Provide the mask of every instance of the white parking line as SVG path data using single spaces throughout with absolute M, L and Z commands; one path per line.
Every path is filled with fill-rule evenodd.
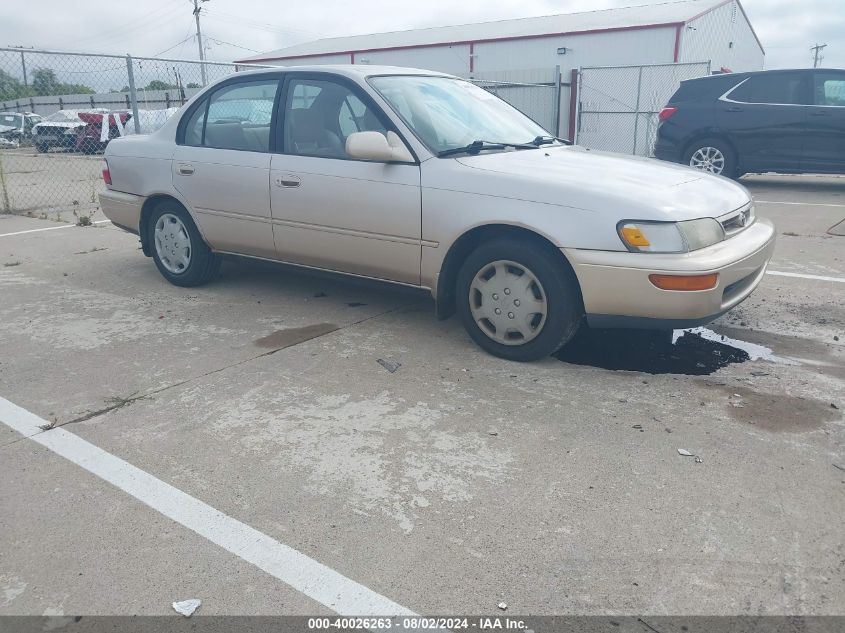
M 413 612 L 294 549 L 235 519 L 61 428 L 44 431 L 45 420 L 0 396 L 0 422 L 104 480 L 169 518 L 271 575 L 340 615 L 413 616 Z
M 15 232 L 3 234 L 0 234 L 0 237 L 3 237 L 19 235 L 31 233 L 46 231 L 58 230 L 63 229 L 72 228 L 76 226 L 75 224 L 69 224 L 62 226 L 41 228 L 37 229 L 33 229 Z M 102 220 L 93 222 L 92 224 L 97 224 L 110 223 L 110 220 Z
M 845 208 L 845 204 L 819 203 L 792 202 L 782 201 L 777 201 L 755 200 L 755 204 L 776 204 L 781 205 L 804 206 L 830 207 L 835 208 Z
M 773 271 L 769 270 L 766 274 L 776 276 L 807 279 L 819 281 L 823 281 L 845 283 L 845 278 L 823 276 L 808 274 Z

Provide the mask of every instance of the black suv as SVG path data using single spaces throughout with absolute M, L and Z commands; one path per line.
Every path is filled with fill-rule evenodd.
M 737 178 L 748 172 L 810 173 L 845 173 L 845 70 L 806 69 L 767 71 L 717 75 L 684 81 L 661 113 L 654 153 L 660 159 L 684 164 L 717 174 Z

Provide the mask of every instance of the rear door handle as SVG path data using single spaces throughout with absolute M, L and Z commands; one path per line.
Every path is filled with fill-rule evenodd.
M 730 112 L 742 112 L 743 110 L 743 108 L 737 107 L 733 106 L 735 107 L 730 107 L 725 111 Z
M 194 172 L 194 168 L 191 164 L 187 163 L 182 163 L 178 165 L 178 173 L 181 175 L 192 175 Z
M 291 174 L 285 174 L 287 175 L 280 176 L 275 179 L 275 184 L 280 187 L 293 188 L 301 186 L 301 178 L 295 175 Z
M 809 114 L 812 116 L 821 117 L 829 117 L 831 113 L 824 111 L 813 111 Z

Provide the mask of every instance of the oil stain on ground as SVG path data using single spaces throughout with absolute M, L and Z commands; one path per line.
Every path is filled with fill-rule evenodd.
M 297 328 L 290 328 L 279 330 L 255 341 L 255 344 L 260 347 L 278 350 L 293 346 L 335 331 L 339 329 L 338 325 L 327 323 L 319 323 Z
M 594 329 L 583 327 L 574 339 L 555 355 L 561 361 L 573 364 L 591 366 L 611 370 L 622 370 L 656 374 L 709 375 L 730 364 L 746 362 L 750 359 L 749 354 L 743 350 L 686 332 L 673 344 L 670 332 L 653 332 L 641 330 L 610 330 Z
M 778 432 L 805 432 L 820 428 L 824 423 L 838 420 L 841 416 L 840 412 L 830 406 L 829 402 L 784 394 L 759 393 L 746 387 L 721 387 L 727 396 L 729 414 L 735 419 L 755 426 L 764 430 Z

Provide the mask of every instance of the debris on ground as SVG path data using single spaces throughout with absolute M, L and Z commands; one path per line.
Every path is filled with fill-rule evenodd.
M 368 305 L 366 303 L 354 302 L 350 302 L 346 304 L 349 307 L 359 307 Z
M 695 463 L 703 463 L 703 459 L 697 456 L 695 458 Z
M 839 470 L 844 471 L 845 471 L 845 467 L 842 466 L 835 463 L 832 465 Z
M 771 374 L 770 373 L 762 371 L 753 371 L 752 370 L 751 375 L 755 377 L 761 377 L 768 376 Z
M 492 430 L 492 429 L 488 431 L 488 434 L 492 436 L 498 436 L 498 431 L 496 430 Z
M 835 403 L 830 403 L 830 407 L 836 410 L 840 409 L 839 408 Z
M 507 610 L 507 604 L 504 602 L 499 602 L 497 606 L 501 611 Z
M 679 452 L 678 453 L 683 456 L 693 456 L 693 453 L 692 453 L 685 449 L 680 448 L 676 450 Z
M 201 599 L 189 599 L 187 600 L 173 602 L 172 605 L 173 609 L 178 613 L 186 617 L 190 617 L 201 605 Z
M 390 359 L 381 359 L 381 358 L 376 361 L 388 371 L 392 373 L 396 372 L 401 366 L 400 362 Z

